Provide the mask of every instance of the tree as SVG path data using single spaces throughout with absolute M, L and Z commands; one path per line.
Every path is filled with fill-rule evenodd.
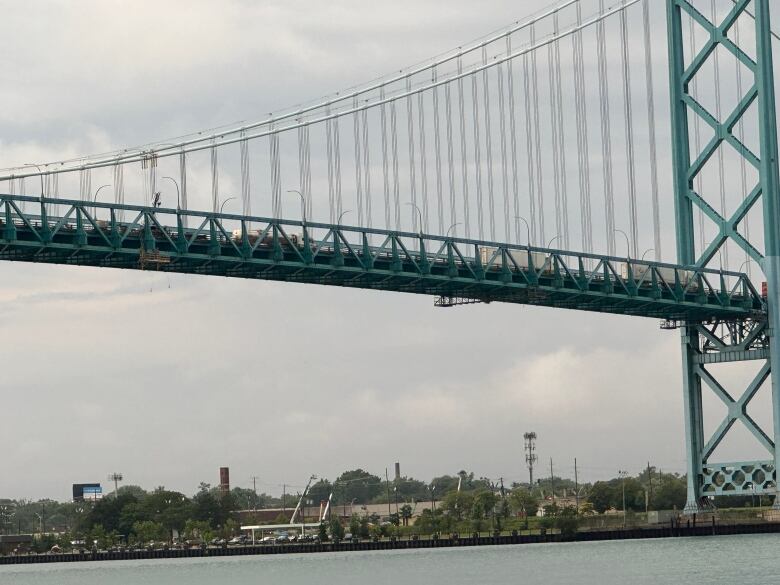
M 492 515 L 494 509 L 498 501 L 498 498 L 492 490 L 483 490 L 478 491 L 474 494 L 471 514 L 474 519 L 482 519 L 487 518 Z
M 515 512 L 527 517 L 536 516 L 539 506 L 539 501 L 537 497 L 533 495 L 530 491 L 524 488 L 516 488 L 509 494 L 509 500 L 511 507 Z
M 359 533 L 360 538 L 369 538 L 370 534 L 370 527 L 369 518 L 366 516 L 362 516 L 360 520 Z
M 687 486 L 684 478 L 677 477 L 671 476 L 665 476 L 660 485 L 654 488 L 653 495 L 651 502 L 653 509 L 660 510 L 682 509 L 685 505 L 687 497 Z
M 407 477 L 403 477 L 393 482 L 393 485 L 397 492 L 398 498 L 405 502 L 427 501 L 431 495 L 426 484 L 422 481 Z
M 186 521 L 191 518 L 198 520 L 205 520 L 207 519 L 192 514 L 192 505 L 188 498 L 179 492 L 164 490 L 157 490 L 142 501 L 148 517 L 163 525 L 168 532 L 170 537 L 174 530 L 179 532 L 183 531 Z
M 192 501 L 192 518 L 196 520 L 205 521 L 213 528 L 220 527 L 224 520 L 221 516 L 221 508 L 220 503 L 216 497 L 208 490 L 200 490 L 195 496 Z
M 322 479 L 312 485 L 307 493 L 307 497 L 312 500 L 318 505 L 320 502 L 328 500 L 333 489 L 332 484 L 327 480 Z
M 207 541 L 211 540 L 213 537 L 213 533 L 208 522 L 204 521 L 190 519 L 186 523 L 184 529 L 184 536 L 188 539 L 194 539 L 198 538 Z
M 470 515 L 473 502 L 473 497 L 470 493 L 453 491 L 447 494 L 441 504 L 445 511 L 451 516 L 460 521 L 465 517 Z
M 135 485 L 130 484 L 119 487 L 117 491 L 117 496 L 134 496 L 137 500 L 141 500 L 146 497 L 147 493 L 142 487 Z
M 404 504 L 400 509 L 400 514 L 403 521 L 403 526 L 408 526 L 413 512 L 412 507 L 408 504 Z
M 353 514 L 350 519 L 350 531 L 353 536 L 359 535 L 360 527 L 361 524 L 359 516 Z
M 146 543 L 163 540 L 166 538 L 166 529 L 161 523 L 148 520 L 146 521 L 137 522 L 133 527 L 133 532 L 139 542 Z
M 343 539 L 345 534 L 344 528 L 340 522 L 337 518 L 332 518 L 330 521 L 329 526 L 331 538 L 335 541 L 339 541 Z
M 254 490 L 240 487 L 235 487 L 231 489 L 231 495 L 236 506 L 236 509 L 243 510 L 250 510 L 263 507 L 263 500 L 262 495 L 256 494 Z
M 610 482 L 599 481 L 592 486 L 588 496 L 588 501 L 593 505 L 593 509 L 598 513 L 601 514 L 613 507 L 614 500 L 615 496 L 614 491 L 614 486 L 609 483 Z
M 360 504 L 366 504 L 376 497 L 382 492 L 383 484 L 382 480 L 377 476 L 371 474 L 361 469 L 343 472 L 334 482 L 333 491 L 338 502 L 347 503 L 354 501 Z

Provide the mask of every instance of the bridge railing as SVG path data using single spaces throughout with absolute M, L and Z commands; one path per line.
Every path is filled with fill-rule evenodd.
M 583 304 L 585 296 L 597 299 L 609 297 L 726 308 L 734 307 L 759 313 L 765 311 L 765 302 L 746 274 L 610 256 L 471 239 L 340 225 L 150 207 L 0 194 L 0 239 L 5 242 L 24 241 L 51 247 L 64 243 L 89 248 L 107 248 L 111 253 L 136 254 L 140 263 L 172 264 L 180 257 L 229 260 L 236 263 L 251 261 L 291 262 L 314 268 L 335 267 L 341 270 L 375 271 L 431 279 L 467 280 L 484 284 L 465 295 L 481 301 L 506 300 L 504 288 L 519 286 L 548 291 L 544 304 Z M 623 314 L 645 310 L 641 302 L 626 305 Z

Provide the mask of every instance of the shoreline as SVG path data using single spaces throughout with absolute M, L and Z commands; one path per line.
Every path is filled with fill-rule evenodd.
M 448 537 L 435 539 L 363 541 L 357 542 L 249 545 L 236 547 L 125 551 L 112 551 L 53 554 L 49 553 L 0 557 L 0 565 L 81 562 L 98 562 L 122 560 L 136 560 L 270 555 L 287 554 L 312 554 L 330 552 L 345 552 L 391 550 L 411 550 L 415 549 L 513 545 L 570 542 L 586 542 L 616 540 L 626 540 L 760 534 L 780 534 L 780 523 L 762 523 L 758 524 L 710 524 L 706 525 L 582 531 L 571 537 L 555 534 Z

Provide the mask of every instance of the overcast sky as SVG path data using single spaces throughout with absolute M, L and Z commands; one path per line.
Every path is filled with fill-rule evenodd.
M 649 461 L 665 470 L 684 471 L 684 453 L 679 333 L 660 331 L 656 321 L 507 305 L 434 309 L 433 298 L 313 286 L 0 262 L 0 443 L 2 450 L 0 497 L 68 498 L 72 482 L 104 481 L 110 472 L 123 472 L 126 483 L 194 492 L 201 481 L 217 483 L 219 466 L 230 466 L 233 485 L 250 486 L 254 474 L 261 490 L 279 494 L 282 482 L 300 487 L 311 473 L 333 479 L 341 471 L 359 466 L 379 474 L 399 460 L 403 474 L 425 479 L 466 469 L 491 478 L 525 479 L 522 433 L 536 430 L 542 475 L 553 457 L 556 475 L 572 476 L 575 456 L 584 480 L 615 476 L 619 468 L 637 472 Z M 504 26 L 548 4 L 547 0 L 420 1 L 368 2 L 364 0 L 312 1 L 43 1 L 22 3 L 2 0 L 3 32 L 0 42 L 0 166 L 46 160 L 149 141 L 230 122 L 261 118 L 265 113 L 374 78 L 452 48 Z M 741 428 L 723 447 L 722 459 L 762 456 Z M 715 429 L 724 411 L 708 394 L 704 403 L 716 408 L 706 428 Z M 768 422 L 766 397 L 760 396 L 752 412 L 760 422 Z M 737 396 L 748 381 L 728 375 Z M 671 209 L 671 196 L 664 192 L 664 208 Z

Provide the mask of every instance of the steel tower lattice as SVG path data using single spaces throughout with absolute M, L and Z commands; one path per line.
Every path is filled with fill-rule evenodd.
M 706 266 L 730 240 L 761 266 L 767 283 L 768 313 L 741 320 L 704 322 L 692 320 L 681 323 L 688 491 L 685 513 L 692 514 L 710 507 L 709 496 L 776 492 L 776 471 L 780 463 L 780 450 L 775 448 L 775 440 L 748 414 L 747 407 L 766 380 L 771 379 L 772 399 L 773 437 L 780 437 L 780 378 L 770 375 L 773 370 L 780 375 L 780 345 L 773 339 L 780 327 L 780 238 L 777 143 L 769 0 L 754 0 L 754 13 L 749 13 L 751 0 L 737 0 L 723 22 L 711 22 L 688 0 L 667 0 L 677 250 L 679 263 L 686 265 Z M 725 217 L 706 202 L 702 194 L 696 192 L 695 180 L 703 171 L 707 161 L 727 144 L 757 170 L 758 181 L 731 217 Z M 731 113 L 725 119 L 718 119 L 693 97 L 691 87 L 694 78 L 719 48 L 732 54 L 753 76 L 753 83 Z M 737 421 L 742 422 L 772 457 L 766 460 L 717 463 L 711 460 L 712 455 Z M 741 362 L 761 359 L 764 364 L 740 397 L 735 399 L 708 369 L 708 364 Z M 727 406 L 727 415 L 710 439 L 705 441 L 702 390 L 706 384 Z M 754 104 L 758 109 L 759 153 L 752 152 L 732 131 Z M 762 201 L 764 254 L 738 231 L 750 210 Z M 697 207 L 718 226 L 719 233 L 708 246 L 696 254 L 694 212 Z M 710 35 L 703 47 L 686 59 L 684 46 L 683 13 L 693 20 Z M 740 17 L 753 18 L 755 25 L 755 60 L 729 36 Z M 701 152 L 694 152 L 688 126 L 689 116 L 697 116 L 714 131 L 714 136 Z

